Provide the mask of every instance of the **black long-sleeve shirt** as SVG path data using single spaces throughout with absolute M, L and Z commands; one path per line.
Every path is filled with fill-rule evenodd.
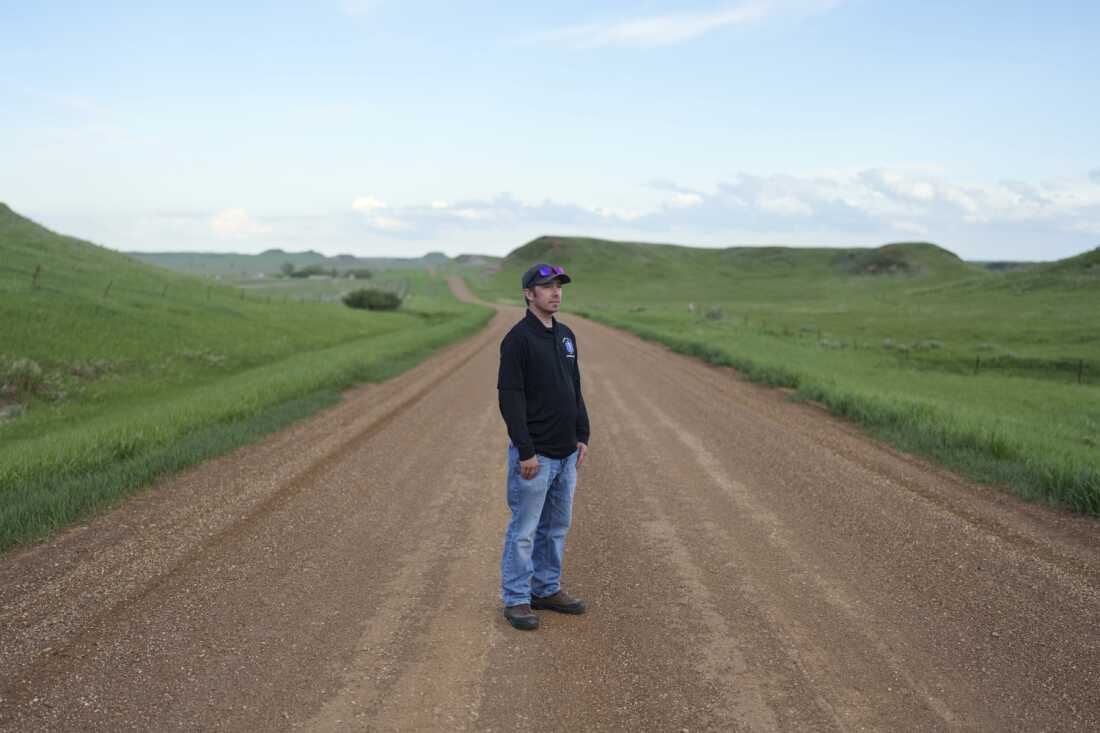
M 565 458 L 576 450 L 578 442 L 588 443 L 590 435 L 589 419 L 582 395 L 578 351 L 574 334 L 568 327 L 552 318 L 552 328 L 546 328 L 529 309 L 524 318 L 511 329 L 501 342 L 498 387 L 500 410 L 505 421 L 510 439 L 519 451 L 520 460 L 526 460 L 537 453 L 552 458 Z

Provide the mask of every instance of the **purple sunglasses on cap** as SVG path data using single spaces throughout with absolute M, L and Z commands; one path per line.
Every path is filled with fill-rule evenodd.
M 523 280 L 523 288 L 531 287 L 537 280 L 554 277 L 559 279 L 563 284 L 571 281 L 571 279 L 563 267 L 546 264 L 542 264 L 534 266 L 525 273 Z

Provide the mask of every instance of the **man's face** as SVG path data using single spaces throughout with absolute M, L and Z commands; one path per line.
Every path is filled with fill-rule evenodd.
M 552 282 L 544 285 L 535 285 L 526 290 L 527 296 L 532 302 L 532 304 L 544 312 L 550 313 L 554 313 L 559 310 L 561 302 L 562 287 L 561 283 L 556 280 Z

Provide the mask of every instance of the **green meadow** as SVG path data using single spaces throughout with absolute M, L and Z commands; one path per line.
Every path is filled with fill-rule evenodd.
M 940 247 L 925 243 L 904 243 L 872 249 L 810 249 L 778 247 L 707 249 L 544 236 L 511 253 L 499 271 L 468 277 L 471 287 L 487 299 L 520 304 L 519 273 L 538 260 L 563 265 L 576 279 L 565 288 L 564 309 L 626 330 L 716 364 L 732 366 L 749 379 L 792 390 L 791 398 L 817 402 L 899 448 L 931 458 L 975 480 L 1005 487 L 1024 497 L 1100 516 L 1100 248 L 1063 261 L 994 270 L 963 261 Z
M 117 504 L 126 495 L 166 473 L 176 471 L 260 437 L 339 400 L 341 390 L 358 383 L 383 379 L 410 367 L 438 348 L 480 330 L 492 315 L 491 309 L 460 303 L 451 296 L 443 279 L 423 271 L 377 272 L 370 281 L 332 280 L 252 283 L 246 288 L 156 268 L 114 251 L 50 232 L 0 204 L 0 416 L 0 550 L 38 539 L 88 513 Z M 354 311 L 338 302 L 341 293 L 362 286 L 378 286 L 406 292 L 406 302 L 395 312 Z

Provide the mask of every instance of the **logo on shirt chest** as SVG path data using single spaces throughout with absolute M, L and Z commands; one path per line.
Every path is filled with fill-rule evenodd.
M 571 339 L 567 336 L 562 338 L 562 342 L 566 353 L 566 358 L 575 358 L 575 348 L 573 343 Z

